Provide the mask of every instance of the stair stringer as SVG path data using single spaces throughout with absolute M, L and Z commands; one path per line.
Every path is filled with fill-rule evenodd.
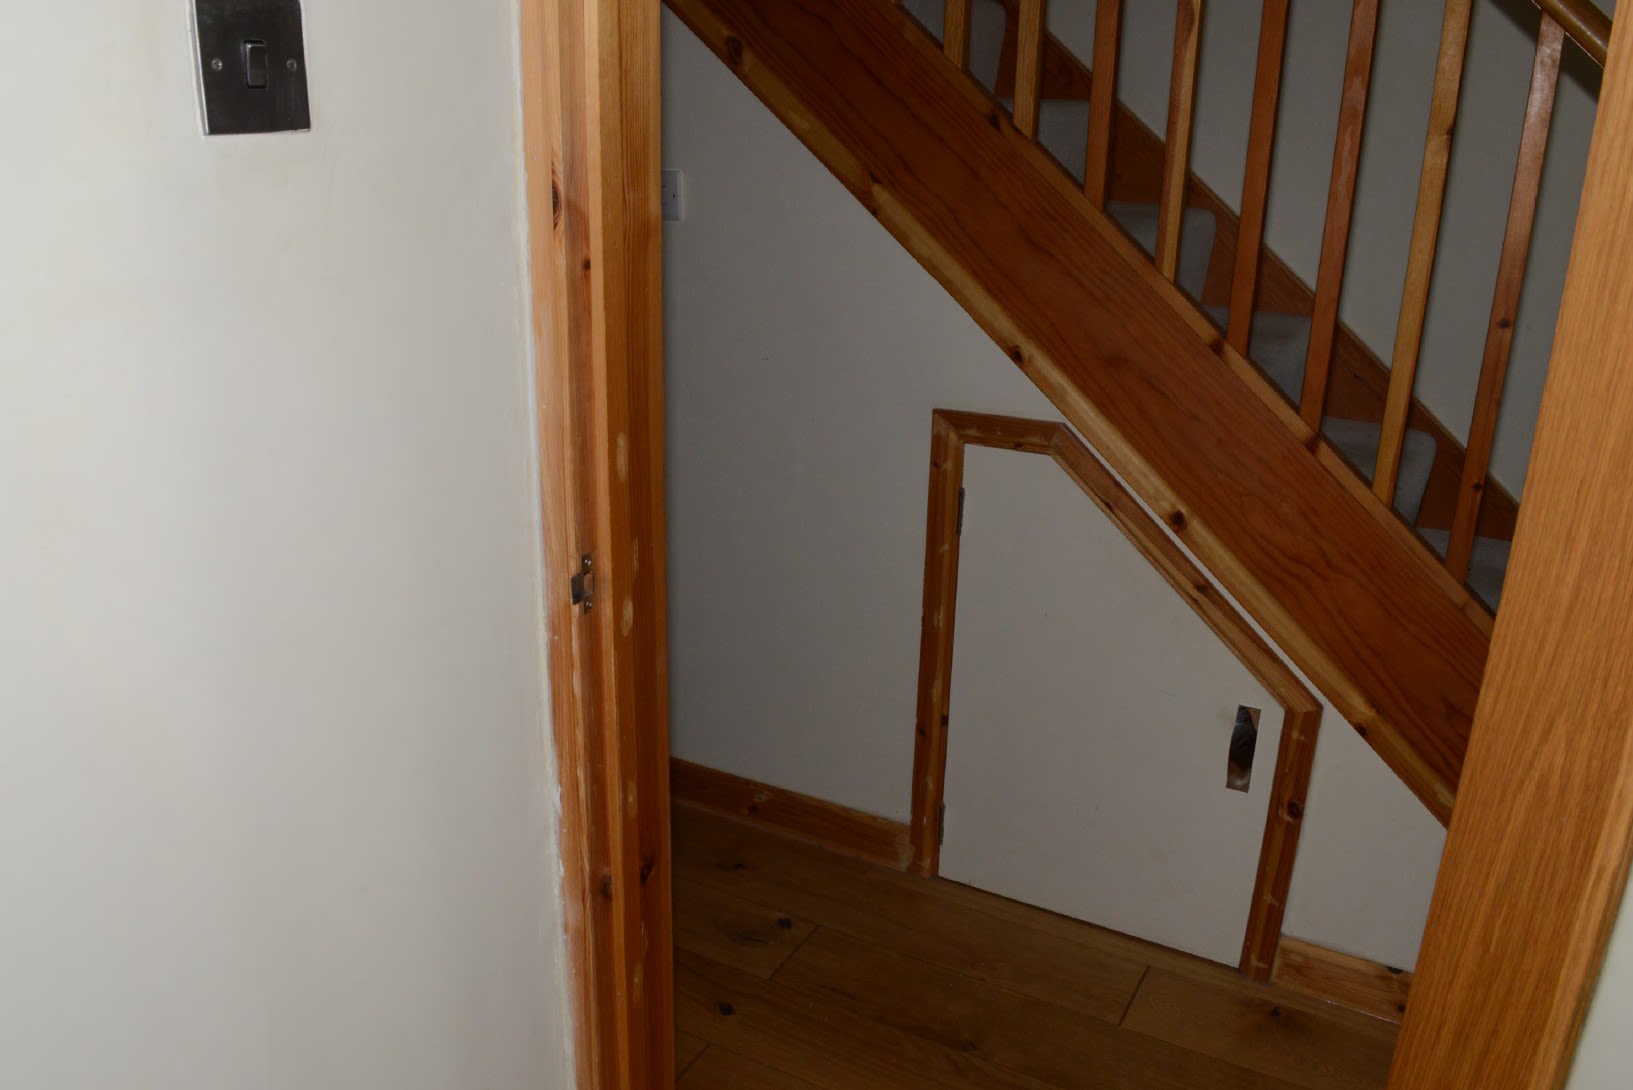
M 981 88 L 950 65 L 907 14 L 883 0 L 667 0 L 668 4 L 957 300 L 1283 649 L 1441 822 L 1448 821 L 1489 642 L 1483 611 L 1435 565 L 1421 544 L 1237 353 L 1221 350 L 1219 333 L 1107 218 L 1095 211 Z

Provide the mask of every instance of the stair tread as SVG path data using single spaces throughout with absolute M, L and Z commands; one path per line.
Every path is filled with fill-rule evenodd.
M 918 256 L 1103 457 L 1179 529 L 1185 541 L 1354 724 L 1365 726 L 1367 741 L 1438 818 L 1448 819 L 1489 646 L 1488 635 L 1417 550 L 1403 545 L 1381 514 L 1318 462 L 1272 408 L 1219 361 L 1142 258 L 1007 126 L 994 124 L 990 100 L 969 81 L 955 77 L 944 56 L 900 8 L 867 0 L 668 0 L 670 6 L 812 149 L 881 223 Z

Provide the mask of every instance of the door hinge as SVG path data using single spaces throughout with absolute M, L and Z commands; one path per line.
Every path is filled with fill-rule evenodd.
M 593 609 L 595 589 L 592 555 L 584 554 L 581 559 L 580 570 L 570 577 L 571 604 L 580 608 L 582 612 L 587 614 Z
M 945 802 L 940 804 L 938 814 L 938 846 L 944 846 L 945 842 L 946 828 L 946 820 L 947 808 Z
M 956 527 L 955 532 L 957 536 L 961 536 L 964 525 L 965 509 L 965 502 L 966 494 L 965 490 L 961 485 L 958 496 Z

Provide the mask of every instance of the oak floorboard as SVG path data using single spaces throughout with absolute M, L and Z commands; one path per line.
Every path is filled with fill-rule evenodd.
M 677 1090 L 823 1090 L 816 1084 L 772 1068 L 724 1049 L 716 1047 L 711 1049 L 684 1073 L 677 1085 Z
M 676 1010 L 681 1030 L 779 1071 L 794 1073 L 820 1086 L 853 1090 L 964 1090 L 977 1087 L 1005 1090 L 1059 1090 L 1045 1083 L 993 1067 L 981 1057 L 960 1052 L 895 1029 L 829 997 L 761 979 L 682 950 L 676 954 Z
M 764 831 L 684 807 L 675 808 L 675 870 L 681 882 L 709 887 L 888 948 L 1024 994 L 1050 1001 L 1106 1023 L 1120 1019 L 1144 971 L 1143 963 L 1086 945 L 1065 943 L 1016 919 L 1005 919 L 943 898 L 943 883 L 910 877 L 852 861 Z
M 681 877 L 675 882 L 674 933 L 676 946 L 768 980 L 811 933 L 814 925 L 790 912 L 738 898 L 718 888 Z
M 1386 1084 L 1393 1048 L 1396 1027 L 1381 1021 L 1370 1028 L 1290 1005 L 1268 989 L 1256 994 L 1207 984 L 1154 970 L 1147 976 L 1124 1021 L 1125 1029 L 1297 1085 L 1322 1090 L 1373 1090 Z
M 714 813 L 678 804 L 674 811 L 677 934 L 687 933 L 686 919 L 781 913 L 815 928 L 769 979 L 683 948 L 676 955 L 681 1054 L 708 1043 L 683 1090 L 738 1086 L 761 1064 L 763 1085 L 825 1088 L 892 1090 L 972 1086 L 1058 1090 L 1082 1087 L 1344 1090 L 1382 1087 L 1396 1026 L 1243 976 L 1233 969 L 948 881 L 914 878 Z M 1106 990 L 1106 973 L 1121 981 L 1117 992 Z
M 1227 1087 L 1236 1090 L 1289 1090 L 1296 1085 L 1110 1024 L 1089 1019 L 1056 1004 L 1023 996 L 985 982 L 970 980 L 950 970 L 879 948 L 834 931 L 819 930 L 781 970 L 776 983 L 868 1016 L 882 1025 L 1057 1087 L 1090 1090 L 1188 1090 L 1198 1087 Z

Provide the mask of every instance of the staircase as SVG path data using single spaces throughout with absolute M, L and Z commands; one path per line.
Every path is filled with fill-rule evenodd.
M 1370 420 L 1323 414 L 1330 370 L 1311 370 L 1313 330 L 1331 347 L 1334 326 L 1317 317 L 1332 285 L 1318 284 L 1311 315 L 1265 309 L 1232 327 L 1229 309 L 1202 306 L 1221 234 L 1241 232 L 1207 207 L 1184 207 L 1184 157 L 1157 201 L 1096 200 L 1081 171 L 1060 166 L 1094 160 L 1092 102 L 1040 99 L 1040 72 L 1071 72 L 1043 49 L 1040 2 L 1020 2 L 1021 26 L 995 4 L 951 0 L 948 50 L 908 10 L 884 0 L 666 0 L 674 11 L 806 144 L 876 218 L 953 294 L 1019 368 L 1250 612 L 1434 815 L 1448 821 L 1489 644 L 1491 616 L 1415 532 L 1446 442 L 1391 385 L 1392 413 Z M 949 54 L 994 56 L 993 37 L 1018 38 L 1014 101 L 998 99 Z M 1468 541 L 1473 523 L 1465 518 L 1441 532 Z M 1368 487 L 1379 465 L 1393 486 Z

